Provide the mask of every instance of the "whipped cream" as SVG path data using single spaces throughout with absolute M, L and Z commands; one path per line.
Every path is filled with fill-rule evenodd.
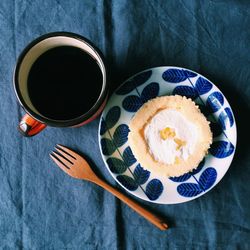
M 154 159 L 165 164 L 171 164 L 178 163 L 179 159 L 187 160 L 189 156 L 193 153 L 196 145 L 198 134 L 197 128 L 195 125 L 185 118 L 185 116 L 179 112 L 173 109 L 166 109 L 157 113 L 151 120 L 147 125 L 144 130 L 144 136 L 148 144 L 149 150 L 152 155 L 153 155 Z M 165 131 L 163 130 L 171 131 L 171 135 L 167 138 L 163 138 L 161 131 Z M 180 141 L 184 143 L 181 146 L 179 143 Z

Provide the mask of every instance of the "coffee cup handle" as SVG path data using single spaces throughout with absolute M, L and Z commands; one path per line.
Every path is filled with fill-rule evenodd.
M 18 126 L 18 129 L 21 134 L 26 137 L 30 137 L 35 135 L 42 131 L 46 126 L 45 124 L 38 121 L 31 117 L 30 115 L 26 114 L 25 114 L 21 120 Z

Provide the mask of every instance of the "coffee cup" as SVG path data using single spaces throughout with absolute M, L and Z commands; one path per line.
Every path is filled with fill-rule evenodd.
M 61 127 L 78 127 L 88 123 L 95 119 L 102 111 L 107 100 L 108 90 L 106 71 L 103 54 L 87 39 L 77 34 L 66 32 L 53 32 L 39 37 L 33 41 L 23 50 L 18 59 L 14 72 L 13 80 L 16 97 L 26 113 L 19 124 L 18 129 L 25 136 L 33 136 L 43 130 L 46 126 Z

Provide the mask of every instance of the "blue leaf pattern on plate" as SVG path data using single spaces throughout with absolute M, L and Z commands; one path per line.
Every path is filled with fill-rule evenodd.
M 214 141 L 209 150 L 210 153 L 214 156 L 218 158 L 224 158 L 230 156 L 234 151 L 234 147 L 232 143 L 231 142 L 223 141 Z
M 224 99 L 223 95 L 219 92 L 216 91 L 209 95 L 207 100 L 206 105 L 209 109 L 213 113 L 217 111 L 222 107 L 224 103 Z
M 181 85 L 182 86 L 177 86 L 173 91 L 173 95 L 178 95 L 185 96 L 194 100 L 195 99 L 199 96 L 198 95 L 194 88 L 190 87 L 191 86 L 187 86 Z
M 116 174 L 120 174 L 124 173 L 127 169 L 127 167 L 125 163 L 120 159 L 113 157 L 107 159 L 107 163 L 111 172 Z
M 141 96 L 143 103 L 147 102 L 149 100 L 154 98 L 158 96 L 159 92 L 159 84 L 154 82 L 151 83 L 144 88 L 141 94 Z
M 226 108 L 220 113 L 219 118 L 219 122 L 223 130 L 227 130 L 225 129 L 230 126 L 231 127 L 233 126 L 234 122 L 234 121 L 231 109 L 228 107 Z
M 120 147 L 126 143 L 128 139 L 129 127 L 125 124 L 120 124 L 116 129 L 113 135 L 113 140 L 116 146 L 116 147 Z
M 135 112 L 143 105 L 143 101 L 140 97 L 133 95 L 129 96 L 128 96 L 123 100 L 122 105 L 125 110 L 129 112 Z
M 120 95 L 124 95 L 129 93 L 137 87 L 141 85 L 147 81 L 151 76 L 152 74 L 152 70 L 150 70 L 141 73 L 137 75 L 123 84 L 116 92 L 116 94 Z
M 199 181 L 195 180 L 199 183 L 183 183 L 177 186 L 177 192 L 181 195 L 185 197 L 192 197 L 196 196 L 202 192 L 204 191 L 204 192 L 209 189 L 213 186 L 216 180 L 217 176 L 217 172 L 214 168 L 210 167 L 206 169 L 205 169 L 201 175 L 199 179 Z M 196 172 L 193 171 L 192 174 L 193 175 L 197 173 L 201 170 L 205 163 L 205 161 L 203 160 L 198 167 L 199 169 L 200 170 L 195 170 Z
M 198 195 L 203 192 L 202 188 L 197 184 L 193 183 L 183 183 L 179 185 L 178 184 L 177 191 L 180 195 L 181 195 L 185 197 L 194 197 Z
M 106 123 L 102 117 L 101 121 L 100 130 L 100 135 L 104 135 L 107 130 Z
M 116 148 L 113 142 L 112 141 L 112 140 L 106 138 L 102 138 L 101 141 L 101 146 L 103 154 L 108 156 L 113 154 L 115 152 Z
M 128 147 L 124 150 L 123 155 L 123 159 L 126 165 L 129 166 L 133 165 L 136 161 L 135 157 L 134 156 L 130 147 Z
M 169 179 L 174 182 L 183 182 L 189 179 L 192 175 L 189 173 L 185 173 L 187 174 L 184 174 L 178 177 L 170 177 Z
M 176 69 L 172 68 L 174 69 L 169 69 L 167 70 L 162 74 L 162 78 L 166 81 L 172 83 L 178 83 L 184 81 L 188 78 L 197 76 L 197 74 L 188 70 Z
M 137 189 L 138 188 L 138 184 L 136 183 L 134 179 L 126 175 L 119 175 L 116 177 L 119 182 L 126 188 L 131 191 L 133 191 Z
M 143 169 L 140 164 L 138 164 L 135 169 L 134 172 L 134 177 L 137 183 L 141 185 L 145 183 L 146 183 L 146 182 L 148 179 L 150 175 L 150 172 L 146 170 Z
M 212 187 L 216 180 L 217 176 L 217 172 L 214 168 L 210 167 L 206 169 L 205 169 L 201 175 L 199 179 L 199 184 L 201 188 L 205 191 L 209 189 L 211 187 Z
M 106 127 L 107 129 L 111 129 L 118 121 L 120 117 L 121 113 L 121 111 L 120 107 L 116 106 L 115 106 L 111 108 L 108 112 L 106 116 L 105 123 L 106 121 Z
M 145 192 L 147 196 L 150 200 L 154 200 L 158 199 L 161 194 L 162 194 L 163 190 L 163 186 L 160 180 L 156 179 L 152 179 L 146 186 L 146 190 Z
M 190 172 L 185 174 L 178 177 L 170 177 L 169 179 L 175 182 L 183 182 L 187 180 L 194 175 L 200 172 L 203 167 L 205 163 L 205 157 L 200 163 L 197 168 Z
M 209 92 L 212 88 L 212 84 L 209 81 L 202 77 L 199 77 L 195 84 L 195 88 L 200 96 L 201 95 L 202 95 Z
M 225 111 L 227 114 L 229 119 L 230 125 L 230 127 L 232 127 L 234 123 L 234 120 L 232 111 L 228 106 L 227 108 L 226 106 Z
M 143 90 L 140 96 L 131 95 L 126 97 L 125 98 L 122 103 L 123 108 L 127 111 L 130 112 L 136 112 L 143 104 L 149 100 L 158 96 L 159 92 L 159 84 L 154 82 L 148 84 Z

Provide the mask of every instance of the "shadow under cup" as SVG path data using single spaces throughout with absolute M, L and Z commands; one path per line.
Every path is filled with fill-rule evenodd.
M 108 89 L 106 78 L 106 68 L 104 63 L 104 59 L 100 51 L 95 47 L 85 38 L 76 34 L 65 32 L 57 32 L 44 35 L 31 42 L 23 51 L 18 59 L 14 73 L 14 87 L 17 98 L 19 102 L 26 112 L 18 127 L 20 132 L 26 136 L 32 136 L 38 133 L 48 125 L 56 127 L 76 127 L 81 126 L 93 120 L 100 114 L 104 107 L 107 99 Z

